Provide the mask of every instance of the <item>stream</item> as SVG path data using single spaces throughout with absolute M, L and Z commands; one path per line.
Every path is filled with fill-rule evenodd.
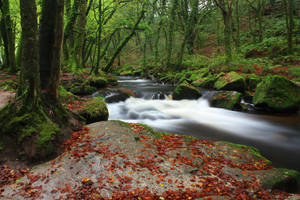
M 274 166 L 300 170 L 300 115 L 274 115 L 252 114 L 241 112 L 232 111 L 224 109 L 210 107 L 207 99 L 214 93 L 210 91 L 203 91 L 204 95 L 197 100 L 183 100 L 179 101 L 171 100 L 170 95 L 174 87 L 170 85 L 156 83 L 155 81 L 141 79 L 137 77 L 119 77 L 119 87 L 127 88 L 133 91 L 137 94 L 136 98 L 131 97 L 124 102 L 114 103 L 107 104 L 110 113 L 109 120 L 120 120 L 128 122 L 141 123 L 147 124 L 157 131 L 163 131 L 188 135 L 207 140 L 218 141 L 222 140 L 241 144 L 250 145 L 258 148 L 263 155 L 272 161 Z

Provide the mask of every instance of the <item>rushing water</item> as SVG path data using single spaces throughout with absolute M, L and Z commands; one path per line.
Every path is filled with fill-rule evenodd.
M 288 116 L 274 116 L 251 114 L 210 107 L 207 99 L 213 92 L 204 92 L 204 96 L 197 100 L 186 100 L 176 101 L 169 99 L 173 86 L 159 84 L 153 81 L 140 79 L 131 77 L 121 77 L 119 82 L 121 87 L 130 89 L 137 94 L 137 98 L 132 97 L 123 102 L 107 104 L 110 115 L 109 120 L 121 120 L 129 122 L 133 122 L 144 123 L 152 127 L 156 130 L 185 134 L 208 140 L 224 140 L 254 146 L 260 150 L 262 154 L 272 161 L 275 166 L 295 169 L 300 171 L 300 115 Z

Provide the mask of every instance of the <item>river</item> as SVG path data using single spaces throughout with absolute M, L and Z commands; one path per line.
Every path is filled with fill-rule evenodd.
M 198 100 L 185 100 L 177 101 L 171 100 L 170 95 L 174 87 L 170 85 L 159 84 L 150 80 L 139 79 L 138 77 L 120 77 L 119 82 L 119 87 L 126 88 L 134 91 L 137 95 L 136 99 L 132 97 L 123 102 L 107 104 L 110 115 L 109 120 L 122 120 L 128 122 L 143 123 L 151 126 L 154 130 L 163 131 L 188 135 L 207 140 L 218 141 L 222 140 L 241 144 L 250 145 L 258 148 L 263 155 L 272 161 L 274 166 L 300 170 L 300 115 L 274 115 L 252 114 L 241 112 L 232 111 L 224 109 L 210 107 L 207 98 L 213 93 L 208 91 L 204 91 L 204 95 Z

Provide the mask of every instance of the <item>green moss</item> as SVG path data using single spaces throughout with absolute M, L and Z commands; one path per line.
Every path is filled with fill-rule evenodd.
M 202 96 L 201 92 L 195 87 L 185 82 L 183 83 L 182 83 L 176 87 L 173 93 L 173 98 L 174 100 L 189 99 L 197 99 Z
M 296 84 L 289 80 L 284 77 L 275 75 L 277 76 L 267 76 L 258 86 L 255 92 L 253 99 L 253 103 L 257 106 L 264 107 L 280 112 L 293 111 L 297 111 L 300 100 L 300 88 Z
M 83 116 L 86 119 L 87 123 L 91 123 L 99 121 L 104 121 L 108 120 L 108 117 L 109 115 L 107 107 L 102 97 L 96 97 L 87 101 L 83 107 L 79 112 L 79 114 Z
M 246 84 L 245 82 L 245 78 L 237 73 L 235 72 L 231 72 L 224 75 L 225 76 L 220 76 L 215 83 L 214 87 L 219 90 L 228 90 L 235 91 L 244 92 Z
M 257 148 L 250 146 L 239 144 L 237 144 L 225 141 L 221 141 L 223 142 L 219 142 L 219 144 L 225 144 L 234 148 L 246 149 L 249 152 L 255 157 L 260 160 L 264 160 L 265 161 L 267 165 L 271 165 L 272 163 L 272 162 L 260 154 L 259 150 Z
M 242 97 L 241 93 L 237 92 L 227 91 L 223 91 L 225 92 L 219 92 L 217 93 L 209 99 L 210 103 L 213 107 L 223 108 L 232 110 L 235 109 L 239 109 L 240 107 L 241 95 Z
M 92 94 L 97 91 L 97 88 L 91 86 L 89 85 L 83 84 L 79 86 L 76 86 L 70 89 L 70 92 L 76 95 L 88 95 Z
M 87 81 L 90 86 L 97 88 L 103 88 L 107 86 L 108 85 L 108 81 L 106 77 L 91 76 Z
M 43 122 L 40 126 L 41 131 L 40 131 L 39 135 L 39 139 L 37 141 L 37 150 L 39 153 L 43 151 L 44 151 L 44 156 L 47 156 L 52 154 L 54 150 L 53 147 L 52 141 L 52 137 L 59 133 L 60 129 L 59 128 L 55 123 L 49 122 Z
M 213 75 L 212 74 L 208 74 L 208 76 L 207 77 L 203 77 L 199 79 L 192 82 L 191 84 L 194 86 L 204 88 L 208 88 L 208 89 L 213 87 L 214 83 L 215 83 L 215 79 Z
M 278 189 L 283 190 L 289 192 L 296 192 L 298 184 L 299 184 L 300 174 L 298 171 L 294 170 L 287 169 L 281 168 L 275 168 L 277 169 L 273 169 L 271 175 L 262 179 L 262 184 L 263 188 L 268 189 Z

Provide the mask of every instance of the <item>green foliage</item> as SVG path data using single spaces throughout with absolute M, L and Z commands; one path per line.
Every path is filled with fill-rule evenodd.
M 196 54 L 194 55 L 188 55 L 184 56 L 182 64 L 184 66 L 199 68 L 200 67 L 206 66 L 210 63 L 207 61 L 209 61 L 208 57 Z

